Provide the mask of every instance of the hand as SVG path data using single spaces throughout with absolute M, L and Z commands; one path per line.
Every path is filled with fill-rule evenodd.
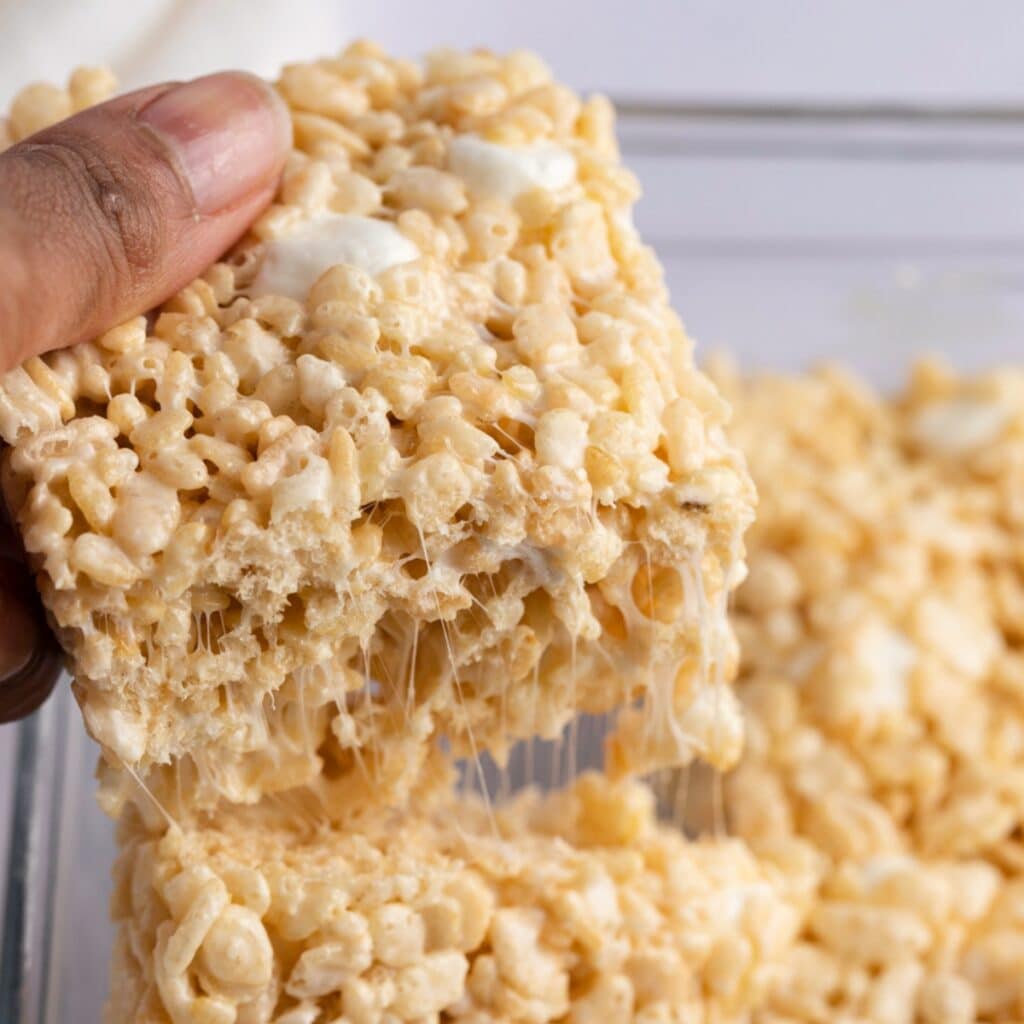
M 128 94 L 84 112 L 28 138 L 0 154 L 0 374 L 39 353 L 87 339 L 173 295 L 219 257 L 270 201 L 290 145 L 291 129 L 286 108 L 274 92 L 257 78 L 238 73 L 222 73 L 183 84 L 165 84 Z M 59 652 L 47 626 L 13 534 L 4 526 L 0 532 L 0 722 L 32 712 L 50 692 L 59 674 Z

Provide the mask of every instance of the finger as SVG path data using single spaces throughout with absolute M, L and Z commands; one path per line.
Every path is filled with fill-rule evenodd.
M 291 129 L 285 105 L 263 81 L 243 73 L 221 73 L 183 84 L 157 86 L 99 105 L 26 139 L 0 155 L 0 372 L 32 355 L 83 340 L 169 297 L 217 259 L 241 234 L 271 198 L 290 145 Z
M 58 679 L 62 662 L 58 646 L 46 624 L 42 609 L 24 563 L 0 554 L 0 722 L 8 722 L 20 718 L 34 710 L 46 699 Z

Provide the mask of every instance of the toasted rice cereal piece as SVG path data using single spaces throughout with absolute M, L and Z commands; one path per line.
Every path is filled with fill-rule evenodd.
M 130 811 L 123 824 L 113 907 L 119 927 L 105 1024 L 182 1024 L 195 1022 L 345 1021 L 360 1024 L 413 1021 L 523 1022 L 744 1021 L 793 939 L 808 890 L 803 868 L 761 865 L 736 841 L 692 843 L 654 821 L 652 793 L 635 782 L 614 783 L 588 774 L 566 792 L 543 798 L 531 790 L 500 810 L 495 826 L 482 804 L 449 796 L 417 815 L 380 812 L 362 822 L 363 835 L 301 827 L 274 805 L 227 810 L 206 828 L 152 835 Z
M 419 67 L 358 43 L 336 57 L 286 68 L 277 86 L 292 108 L 296 142 L 275 203 L 231 254 L 154 313 L 114 327 L 95 341 L 31 360 L 5 377 L 0 388 L 5 494 L 37 571 L 43 598 L 71 662 L 87 726 L 115 768 L 126 764 L 160 790 L 179 767 L 193 782 L 195 801 L 245 800 L 316 777 L 325 761 L 352 770 L 387 733 L 448 738 L 456 753 L 503 752 L 516 737 L 557 735 L 574 713 L 632 705 L 611 755 L 617 772 L 702 756 L 724 767 L 738 757 L 742 726 L 726 681 L 736 660 L 724 608 L 742 573 L 742 534 L 752 515 L 753 492 L 741 459 L 722 431 L 728 409 L 693 363 L 690 342 L 669 306 L 660 267 L 631 225 L 637 182 L 618 164 L 610 108 L 602 98 L 580 101 L 531 56 L 440 53 Z M 16 139 L 104 92 L 103 76 L 79 74 L 69 92 L 34 86 L 15 101 L 6 132 Z
M 748 744 L 741 766 L 725 783 L 731 829 L 761 854 L 795 842 L 811 844 L 824 858 L 820 891 L 798 951 L 769 1002 L 768 1020 L 906 1022 L 1018 1021 L 1024 1014 L 1024 708 L 1020 643 L 1024 596 L 1024 372 L 1004 371 L 962 380 L 935 362 L 917 367 L 904 394 L 886 401 L 838 370 L 741 382 L 724 366 L 714 376 L 737 410 L 734 436 L 747 456 L 759 493 L 759 517 L 749 536 L 750 574 L 737 596 L 735 624 L 743 651 L 738 689 L 746 712 Z

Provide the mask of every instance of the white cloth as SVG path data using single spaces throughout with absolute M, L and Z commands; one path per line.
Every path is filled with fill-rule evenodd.
M 0 103 L 30 80 L 61 81 L 76 64 L 103 63 L 115 69 L 126 88 L 234 65 L 271 75 L 282 62 L 335 52 L 353 37 L 367 36 L 409 57 L 438 45 L 536 48 L 562 78 L 582 90 L 597 88 L 622 96 L 756 100 L 995 102 L 1019 103 L 1024 93 L 1024 70 L 1019 41 L 1024 30 L 1024 4 L 1019 0 L 899 0 L 839 0 L 816 4 L 801 0 L 766 0 L 731 3 L 718 0 L 371 0 L 0 0 Z
M 182 79 L 223 68 L 240 68 L 271 76 L 284 63 L 338 50 L 348 41 L 343 13 L 344 0 L 0 0 L 0 108 L 28 82 L 42 80 L 63 84 L 72 68 L 85 64 L 110 66 L 125 89 L 170 79 Z

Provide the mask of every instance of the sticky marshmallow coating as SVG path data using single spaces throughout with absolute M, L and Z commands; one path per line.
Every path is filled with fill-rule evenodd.
M 311 831 L 280 819 L 275 823 L 256 808 L 235 809 L 206 830 L 153 836 L 130 820 L 122 827 L 124 847 L 116 871 L 114 914 L 120 922 L 105 1024 L 270 1024 L 440 1022 L 653 1022 L 745 1022 L 792 942 L 807 892 L 806 877 L 757 864 L 741 844 L 731 841 L 693 843 L 654 822 L 652 793 L 637 783 L 610 784 L 599 776 L 582 776 L 568 792 L 543 798 L 529 791 L 499 812 L 496 827 L 479 804 L 449 797 L 427 815 L 387 815 L 363 822 L 363 835 Z
M 1024 662 L 1020 649 L 1023 603 L 1024 373 L 1006 371 L 963 380 L 938 363 L 923 363 L 902 395 L 884 400 L 841 371 L 742 382 L 725 370 L 715 376 L 737 410 L 734 436 L 745 452 L 760 494 L 758 519 L 749 537 L 750 576 L 737 595 L 735 622 L 743 652 L 738 688 L 745 710 L 748 739 L 744 760 L 724 785 L 731 829 L 763 857 L 803 843 L 821 856 L 819 892 L 798 948 L 766 1004 L 765 1021 L 961 1024 L 1019 1021 L 1024 1015 Z
M 44 600 L 70 659 L 86 723 L 114 766 L 129 766 L 158 789 L 185 771 L 197 805 L 221 796 L 244 801 L 315 778 L 328 761 L 341 774 L 374 765 L 388 736 L 430 744 L 443 735 L 457 754 L 503 753 L 518 736 L 555 736 L 575 713 L 629 705 L 609 760 L 618 773 L 703 757 L 724 766 L 738 757 L 742 726 L 726 681 L 736 662 L 724 608 L 742 573 L 742 533 L 752 514 L 753 492 L 742 461 L 723 433 L 728 408 L 693 363 L 690 342 L 669 306 L 658 262 L 638 238 L 628 214 L 639 187 L 618 161 L 611 106 L 602 97 L 581 101 L 527 54 L 439 53 L 419 67 L 361 42 L 335 58 L 285 68 L 277 87 L 292 108 L 295 144 L 276 201 L 234 252 L 150 316 L 118 325 L 93 342 L 33 359 L 7 375 L 0 388 L 5 494 L 35 566 Z M 70 110 L 74 97 L 52 90 L 22 94 L 4 131 L 11 141 Z

